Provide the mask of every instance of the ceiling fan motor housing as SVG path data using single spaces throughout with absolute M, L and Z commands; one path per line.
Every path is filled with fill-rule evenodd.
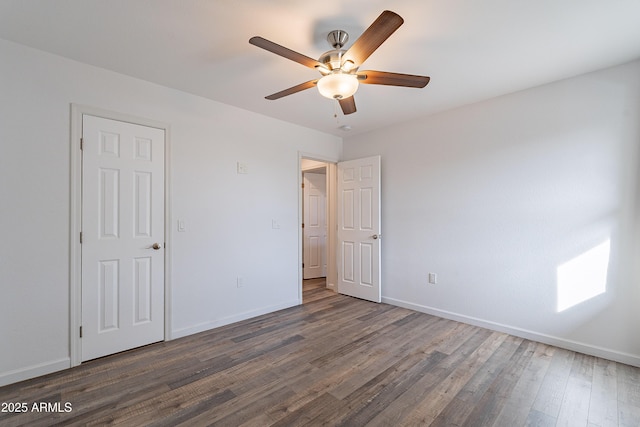
M 322 54 L 317 61 L 325 65 L 327 69 L 331 71 L 340 69 L 342 65 L 342 58 L 346 50 L 338 49 L 333 49 Z
M 318 61 L 326 66 L 329 71 L 332 71 L 342 69 L 342 71 L 348 72 L 355 71 L 352 69 L 344 69 L 343 64 L 342 60 L 343 56 L 347 51 L 341 48 L 345 45 L 349 38 L 348 33 L 343 30 L 333 30 L 327 34 L 327 40 L 333 49 L 322 54 Z

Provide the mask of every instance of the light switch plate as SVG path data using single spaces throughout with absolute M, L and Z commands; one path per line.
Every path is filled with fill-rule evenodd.
M 429 273 L 428 276 L 428 282 L 431 284 L 437 284 L 437 274 L 435 273 Z

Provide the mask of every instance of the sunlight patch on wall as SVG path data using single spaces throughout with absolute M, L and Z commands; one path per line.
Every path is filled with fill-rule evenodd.
M 580 303 L 595 297 L 606 292 L 607 277 L 610 249 L 610 239 L 602 243 L 567 262 L 557 267 L 557 311 L 561 312 Z

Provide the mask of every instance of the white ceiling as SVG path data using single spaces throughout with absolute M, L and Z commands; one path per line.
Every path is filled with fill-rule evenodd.
M 467 104 L 640 58 L 640 0 L 358 0 L 240 0 L 0 0 L 0 37 L 5 39 L 276 118 L 337 135 L 347 136 L 338 126 L 351 125 L 351 135 Z M 323 38 L 331 29 L 346 29 L 350 34 L 350 45 L 384 9 L 394 10 L 406 21 L 366 62 L 362 68 L 431 76 L 431 81 L 425 89 L 362 85 L 356 95 L 357 113 L 344 117 L 335 102 L 322 97 L 313 88 L 275 101 L 264 100 L 264 96 L 320 76 L 316 71 L 248 44 L 250 36 L 258 35 L 314 58 L 330 48 Z

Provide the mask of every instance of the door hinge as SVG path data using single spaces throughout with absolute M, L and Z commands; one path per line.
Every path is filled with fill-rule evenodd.
M 80 138 L 80 150 L 83 150 L 83 138 Z
M 79 337 L 82 338 L 83 336 L 83 328 L 81 325 L 79 328 Z
M 305 226 L 303 222 L 302 224 L 302 228 L 306 227 Z
M 81 245 L 83 242 L 83 236 L 82 234 L 84 233 L 80 232 L 79 235 L 79 240 Z
M 304 181 L 301 185 L 301 186 L 304 190 L 305 186 Z

